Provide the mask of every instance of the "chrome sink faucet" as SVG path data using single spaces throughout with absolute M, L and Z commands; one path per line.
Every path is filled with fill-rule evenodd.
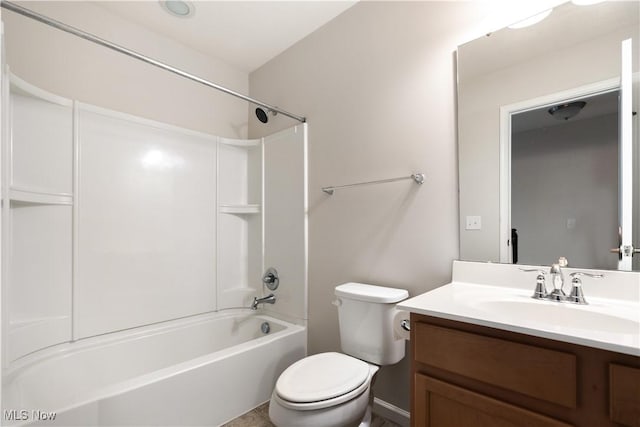
M 566 257 L 561 257 L 557 263 L 552 264 L 549 273 L 553 285 L 553 289 L 550 294 L 546 287 L 545 276 L 547 273 L 540 269 L 519 269 L 525 272 L 537 272 L 536 285 L 532 298 L 550 300 L 560 302 L 569 302 L 579 304 L 588 304 L 585 299 L 582 289 L 582 283 L 579 276 L 585 276 L 597 279 L 604 278 L 603 274 L 595 274 L 583 272 L 575 272 L 570 274 L 572 281 L 572 288 L 568 297 L 564 291 L 564 276 L 562 268 L 568 265 Z
M 551 279 L 553 289 L 548 298 L 557 301 L 561 301 L 565 300 L 566 296 L 564 289 L 564 274 L 562 268 L 567 266 L 569 261 L 564 257 L 560 257 L 557 263 L 552 264 L 549 272 Z
M 276 298 L 274 294 L 269 294 L 268 296 L 261 298 L 254 297 L 253 304 L 252 302 L 251 309 L 253 310 L 257 310 L 259 304 L 273 304 L 276 302 Z

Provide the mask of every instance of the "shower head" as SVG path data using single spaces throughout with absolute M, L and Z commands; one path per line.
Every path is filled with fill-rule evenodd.
M 270 109 L 266 109 L 266 110 L 260 107 L 259 107 L 255 109 L 255 113 L 259 121 L 263 123 L 267 123 L 269 119 L 268 114 L 269 116 L 269 113 L 274 116 L 277 115 L 277 111 L 275 111 Z

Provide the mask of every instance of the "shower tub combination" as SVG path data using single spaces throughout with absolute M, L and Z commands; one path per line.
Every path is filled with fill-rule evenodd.
M 306 328 L 247 310 L 211 313 L 91 338 L 50 348 L 25 357 L 16 363 L 7 374 L 4 386 L 4 421 L 10 425 L 76 425 L 80 426 L 135 425 L 159 426 L 166 425 L 220 425 L 269 400 L 275 381 L 285 368 L 306 355 Z
M 2 270 L 4 303 L 3 338 L 2 413 L 0 424 L 106 426 L 220 425 L 269 400 L 277 378 L 284 369 L 306 355 L 306 327 L 268 317 L 241 307 L 262 289 L 248 278 L 261 276 L 263 266 L 274 266 L 287 273 L 278 294 L 278 310 L 286 319 L 306 319 L 307 255 L 307 224 L 306 119 L 248 97 L 4 0 L 1 7 L 174 74 L 267 108 L 264 119 L 275 111 L 301 123 L 293 127 L 256 140 L 234 140 L 185 129 L 61 97 L 6 73 L 1 78 L 9 100 L 2 108 L 9 129 L 2 137 L 3 168 L 12 174 L 7 191 L 3 191 L 2 246 L 10 249 Z M 62 62 L 61 72 L 74 64 Z M 215 309 L 222 311 L 182 317 Z
M 58 97 L 13 76 L 10 83 L 12 143 L 16 156 L 3 156 L 3 166 L 28 183 L 3 193 L 3 246 L 9 247 L 3 291 L 8 296 L 3 324 L 2 422 L 12 425 L 107 426 L 220 425 L 269 400 L 278 375 L 288 366 L 306 355 L 306 305 L 306 125 L 299 125 L 257 140 L 233 140 L 200 133 Z M 273 265 L 287 274 L 278 291 L 279 304 L 274 308 L 294 325 L 244 308 L 251 297 L 261 294 L 261 283 L 250 278 L 261 276 L 262 265 Z M 45 125 L 67 130 L 58 139 L 29 134 Z M 56 143 L 64 161 L 44 162 Z M 62 175 L 53 180 L 39 170 L 46 167 Z M 46 187 L 53 181 L 66 182 L 59 189 Z

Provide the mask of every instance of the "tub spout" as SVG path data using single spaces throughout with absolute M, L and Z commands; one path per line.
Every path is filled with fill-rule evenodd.
M 268 296 L 261 298 L 254 297 L 254 300 L 251 306 L 252 311 L 257 309 L 259 304 L 273 304 L 276 302 L 276 298 L 274 294 L 269 294 Z

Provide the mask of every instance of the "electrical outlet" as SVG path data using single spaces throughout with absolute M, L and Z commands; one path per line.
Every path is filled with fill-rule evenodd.
M 466 230 L 480 230 L 481 228 L 481 216 L 466 216 Z

